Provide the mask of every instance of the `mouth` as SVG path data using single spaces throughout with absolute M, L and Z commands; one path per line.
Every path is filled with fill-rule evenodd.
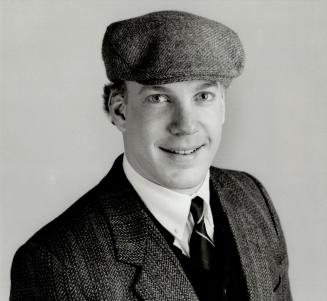
M 197 147 L 191 148 L 184 148 L 186 149 L 180 148 L 168 148 L 158 147 L 163 151 L 164 151 L 168 153 L 179 155 L 187 156 L 192 154 L 196 152 L 201 149 L 204 145 L 202 145 Z

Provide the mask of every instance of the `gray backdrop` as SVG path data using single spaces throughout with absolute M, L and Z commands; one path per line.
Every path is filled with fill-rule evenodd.
M 163 1 L 108 0 L 104 1 L 2 1 L 0 8 L 0 112 L 1 132 L 0 171 L 1 175 L 0 258 L 0 300 L 7 300 L 9 292 L 9 271 L 14 251 L 40 227 L 55 217 L 100 180 L 122 149 L 122 139 L 102 110 L 102 87 L 106 80 L 100 53 L 101 41 L 106 27 L 111 21 L 162 9 L 182 9 L 221 21 L 239 33 L 247 52 L 247 62 L 244 74 L 233 83 L 227 95 L 227 120 L 221 148 L 214 163 L 218 166 L 245 170 L 255 175 L 265 184 L 278 210 L 287 238 L 290 260 L 290 276 L 294 299 L 299 301 L 316 300 L 327 300 L 327 142 L 327 58 L 327 1 Z

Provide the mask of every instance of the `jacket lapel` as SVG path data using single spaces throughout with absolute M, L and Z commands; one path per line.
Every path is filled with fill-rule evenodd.
M 116 259 L 121 262 L 131 265 L 136 266 L 133 285 L 136 294 L 140 296 L 145 300 L 197 300 L 195 293 L 182 268 L 178 260 L 165 239 L 156 227 L 147 213 L 141 200 L 127 179 L 122 168 L 122 156 L 116 160 L 114 165 L 106 178 L 98 185 L 103 188 L 103 192 L 101 196 L 104 209 L 112 230 Z M 112 188 L 108 192 L 108 187 Z
M 146 300 L 198 300 L 193 289 L 179 263 L 175 256 L 159 232 L 150 230 L 152 232 L 150 236 L 144 256 L 144 260 L 141 271 L 135 285 L 136 291 Z
M 235 184 L 238 180 L 232 179 L 224 171 L 212 171 L 211 176 L 213 186 L 217 193 L 222 206 L 228 219 L 232 233 L 236 243 L 246 281 L 247 288 L 249 297 L 251 301 L 272 301 L 272 283 L 270 274 L 268 261 L 265 252 L 265 248 L 262 242 L 265 240 L 264 236 L 255 220 L 251 214 L 251 208 L 246 207 L 249 203 L 248 196 L 242 186 Z

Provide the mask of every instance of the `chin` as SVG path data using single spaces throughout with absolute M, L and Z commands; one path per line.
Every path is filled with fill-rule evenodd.
M 206 173 L 204 173 L 202 177 L 198 177 L 198 173 L 196 177 L 192 176 L 186 176 L 170 177 L 167 181 L 165 186 L 169 189 L 177 191 L 182 190 L 189 190 L 191 191 L 197 189 L 202 183 L 206 175 Z

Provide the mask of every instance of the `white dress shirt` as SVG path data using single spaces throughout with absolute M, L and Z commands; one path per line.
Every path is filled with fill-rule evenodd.
M 210 199 L 209 184 L 209 179 L 210 175 L 209 170 L 202 184 L 196 193 L 189 195 L 176 192 L 154 183 L 146 179 L 137 172 L 135 170 L 128 161 L 126 156 L 124 154 L 123 163 L 123 168 L 127 178 L 138 194 L 146 206 L 161 225 L 171 233 L 174 237 L 174 245 L 180 249 L 184 255 L 189 256 L 189 241 L 192 233 L 194 222 L 190 212 L 191 200 L 197 196 L 201 197 L 204 201 L 204 217 L 206 229 L 208 236 L 213 240 L 214 227 L 212 213 L 209 203 Z

